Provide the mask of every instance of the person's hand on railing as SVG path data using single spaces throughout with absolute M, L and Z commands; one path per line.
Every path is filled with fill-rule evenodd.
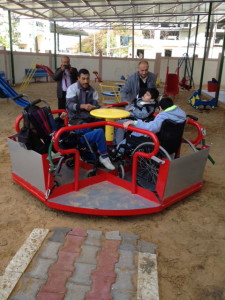
M 92 111 L 90 110 L 96 109 L 96 106 L 89 104 L 81 104 L 80 107 L 80 109 L 83 109 L 87 111 Z
M 128 127 L 128 126 L 133 125 L 134 120 L 133 122 L 133 120 L 131 120 L 124 122 L 123 125 L 126 130 Z

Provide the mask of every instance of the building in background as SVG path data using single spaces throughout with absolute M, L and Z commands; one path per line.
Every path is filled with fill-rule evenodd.
M 148 59 L 155 58 L 156 53 L 161 53 L 162 56 L 175 57 L 181 57 L 187 50 L 189 31 L 189 24 L 154 24 L 143 30 L 135 30 L 133 39 L 131 31 L 107 29 L 101 30 L 100 36 L 97 31 L 86 29 L 86 32 L 82 29 L 72 28 L 73 24 L 70 23 L 71 28 L 62 26 L 57 23 L 55 27 L 56 31 L 56 52 L 64 54 L 91 55 L 99 55 L 101 52 L 104 56 L 121 57 L 132 57 L 132 44 L 134 41 L 134 58 L 144 58 Z M 43 53 L 50 51 L 54 52 L 54 25 L 47 20 L 29 19 L 23 16 L 14 15 L 12 25 L 14 41 L 13 42 L 13 50 L 16 51 Z M 211 26 L 211 42 L 209 46 L 208 55 L 209 58 L 217 58 L 222 49 L 222 44 L 224 33 L 225 23 L 224 21 Z M 0 46 L 4 46 L 9 50 L 8 19 L 7 12 L 0 9 Z M 196 56 L 202 58 L 204 54 L 206 24 L 200 24 L 198 32 L 196 52 Z M 196 25 L 192 24 L 188 53 L 191 58 L 193 55 L 194 43 L 195 39 Z

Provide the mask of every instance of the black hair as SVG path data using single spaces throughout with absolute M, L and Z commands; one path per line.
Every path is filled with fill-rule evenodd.
M 86 76 L 86 74 L 90 75 L 89 71 L 88 70 L 83 68 L 84 69 L 80 69 L 78 73 L 78 77 L 80 77 L 81 74 L 85 74 Z
M 174 104 L 172 99 L 168 97 L 165 97 L 161 99 L 158 105 L 159 106 L 164 110 L 174 105 Z
M 149 92 L 151 94 L 151 98 L 154 99 L 157 103 L 157 100 L 159 96 L 159 91 L 155 88 L 147 88 L 145 92 Z

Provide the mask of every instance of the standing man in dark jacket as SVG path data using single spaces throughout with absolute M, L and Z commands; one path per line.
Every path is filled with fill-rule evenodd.
M 138 67 L 138 71 L 129 75 L 127 80 L 120 93 L 122 101 L 132 103 L 134 99 L 139 98 L 141 98 L 145 93 L 147 89 L 156 87 L 156 75 L 153 73 L 149 72 L 149 65 L 147 61 L 143 60 L 139 62 Z
M 58 105 L 58 109 L 65 109 L 66 107 L 66 95 L 67 89 L 69 86 L 77 81 L 78 72 L 76 68 L 71 67 L 70 62 L 70 58 L 67 56 L 63 56 L 61 59 L 61 67 L 57 69 L 53 77 L 54 80 L 57 81 L 57 89 Z

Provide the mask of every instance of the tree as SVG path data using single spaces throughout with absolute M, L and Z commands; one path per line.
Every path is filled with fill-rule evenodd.
M 5 11 L 0 11 L 0 45 L 5 47 L 8 48 L 9 48 L 10 43 L 9 36 L 9 30 L 8 17 Z M 14 13 L 12 13 L 11 16 L 12 35 L 12 41 L 13 45 L 17 45 L 19 44 L 19 40 L 20 34 L 17 29 L 20 21 L 18 15 L 17 15 Z
M 106 54 L 107 42 L 107 30 L 101 30 L 95 33 L 91 33 L 89 36 L 82 39 L 82 52 L 87 53 L 91 53 L 92 55 L 96 54 L 100 54 L 99 53 L 101 50 L 104 55 Z M 76 51 L 79 52 L 79 44 L 76 44 L 75 47 Z M 96 53 L 94 53 L 94 48 L 95 50 Z M 94 41 L 95 43 L 95 48 L 94 45 Z
M 103 29 L 95 33 L 91 33 L 89 36 L 82 39 L 82 52 L 86 53 L 90 53 L 91 55 L 95 55 L 100 53 L 100 51 L 101 51 L 103 55 L 107 55 L 107 46 L 109 46 L 110 51 L 110 55 L 116 55 L 120 56 L 124 54 L 127 54 L 127 47 L 125 48 L 121 47 L 121 45 L 117 43 L 116 36 L 129 36 L 130 32 L 130 31 L 125 30 L 121 29 L 116 30 L 110 29 L 110 40 L 109 45 L 107 45 L 108 31 L 107 29 Z M 79 43 L 75 45 L 75 51 L 79 53 Z M 95 41 L 95 45 L 94 47 L 94 43 Z

